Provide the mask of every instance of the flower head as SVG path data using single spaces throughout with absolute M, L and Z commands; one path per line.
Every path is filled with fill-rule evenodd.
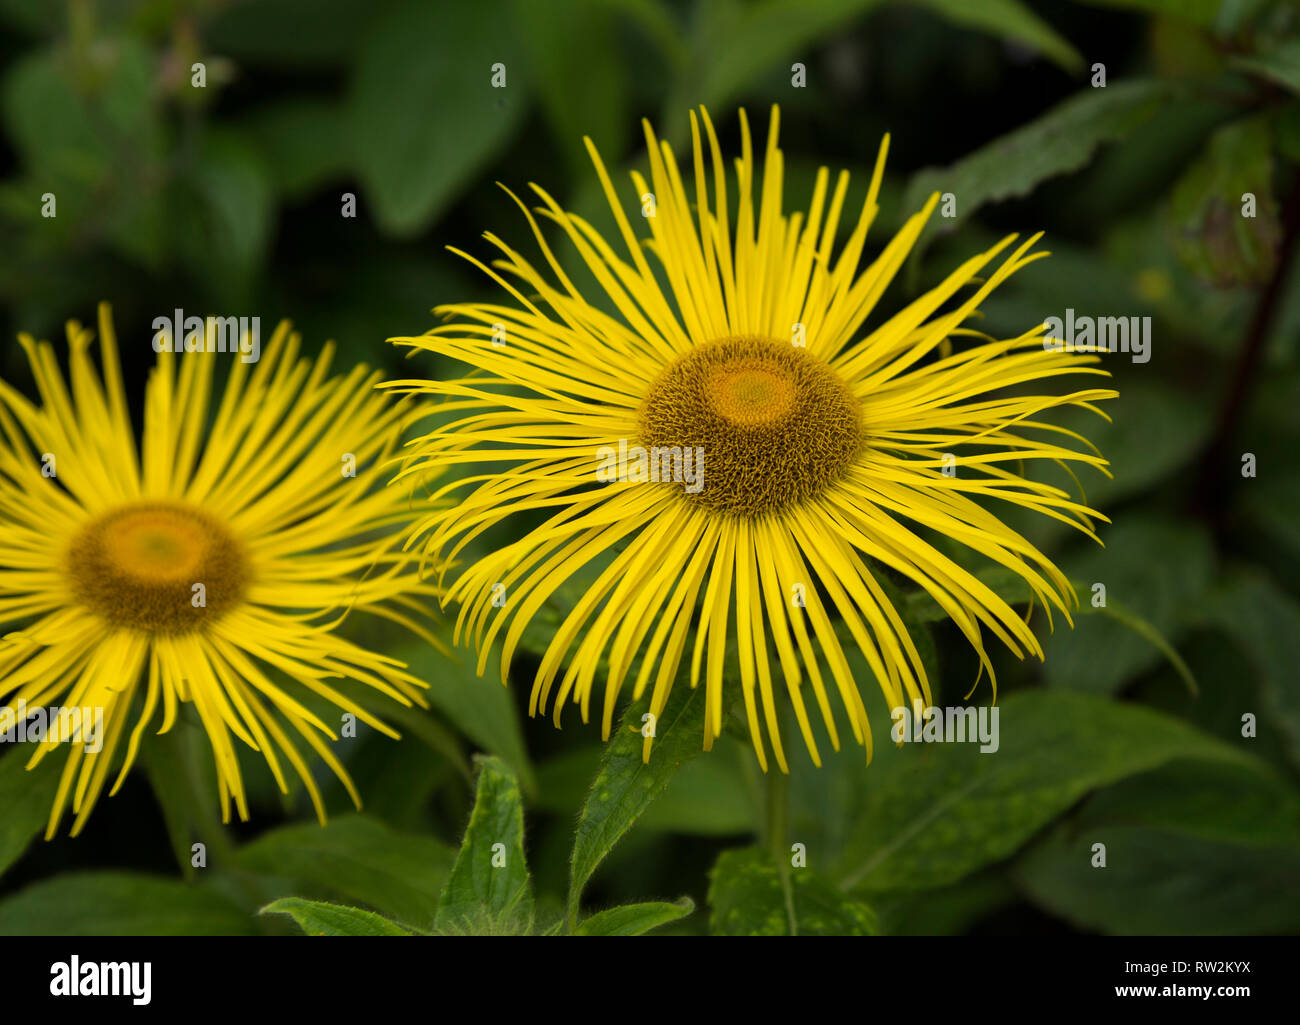
M 503 679 L 526 624 L 571 576 L 591 562 L 598 570 L 555 631 L 533 681 L 532 709 L 576 701 L 586 721 L 599 670 L 603 670 L 603 726 L 608 737 L 617 695 L 635 668 L 634 697 L 651 687 L 650 713 L 660 715 L 682 660 L 690 658 L 690 686 L 706 686 L 705 748 L 724 727 L 724 654 L 734 649 L 751 740 L 766 769 L 764 733 L 782 770 L 788 765 L 778 725 L 773 652 L 808 750 L 819 761 L 809 707 L 814 703 L 833 746 L 840 746 L 833 703 L 838 698 L 855 739 L 870 750 L 867 710 L 837 634 L 838 622 L 861 650 L 891 709 L 930 699 L 930 685 L 916 646 L 879 576 L 889 569 L 929 592 L 973 645 L 984 671 L 993 672 L 983 641 L 986 629 L 1019 656 L 1043 653 L 1034 633 L 1008 603 L 931 541 L 942 535 L 1023 576 L 1036 600 L 1068 615 L 1077 596 L 1057 566 L 986 507 L 1004 502 L 1065 521 L 1092 537 L 1092 512 L 1061 489 L 1020 475 L 1028 460 L 1106 464 L 1078 435 L 1037 419 L 1052 407 L 1093 405 L 1116 393 L 1099 387 L 1042 395 L 1027 386 L 1052 378 L 1103 373 L 1094 358 L 1046 350 L 1042 324 L 1013 339 L 994 339 L 967 326 L 983 300 L 1011 274 L 1043 255 L 1012 235 L 966 261 L 937 286 L 888 318 L 867 323 L 939 200 L 936 194 L 869 263 L 863 255 L 883 175 L 884 140 L 865 201 L 842 245 L 836 245 L 849 179 L 820 170 L 807 211 L 784 213 L 777 109 L 773 110 L 760 182 L 743 110 L 733 206 L 718 140 L 706 111 L 691 118 L 693 187 L 687 188 L 670 148 L 645 125 L 651 180 L 632 175 L 648 238 L 638 238 L 594 146 L 587 144 L 618 229 L 622 250 L 536 185 L 537 216 L 517 199 L 545 261 L 539 267 L 496 236 L 485 236 L 502 256 L 489 266 L 466 255 L 505 290 L 512 302 L 455 304 L 437 308 L 450 322 L 396 343 L 445 354 L 473 368 L 462 380 L 390 382 L 390 387 L 439 396 L 462 416 L 414 442 L 406 476 L 458 463 L 504 462 L 503 473 L 449 483 L 443 493 L 465 488 L 454 511 L 434 511 L 417 528 L 423 551 L 455 555 L 498 520 L 545 511 L 549 517 L 518 539 L 467 563 L 445 595 L 461 604 L 456 633 L 471 632 L 484 652 L 504 630 Z M 599 288 L 583 294 L 538 226 L 538 216 L 556 226 Z
M 211 741 L 224 815 L 249 815 L 235 741 L 261 753 L 282 790 L 287 790 L 285 763 L 301 778 L 323 820 L 321 796 L 298 740 L 315 750 L 360 801 L 347 773 L 326 742 L 337 730 L 300 700 L 311 693 L 394 737 L 394 732 L 328 681 L 357 681 L 404 704 L 421 701 L 421 684 L 400 662 L 347 641 L 336 628 L 351 611 L 377 612 L 429 636 L 412 616 L 432 589 L 395 547 L 410 519 L 397 490 L 376 486 L 410 412 L 373 390 L 378 375 L 358 366 L 345 376 L 329 377 L 330 347 L 316 360 L 298 359 L 299 337 L 282 323 L 253 370 L 237 357 L 211 424 L 214 363 L 223 358 L 209 352 L 161 353 L 147 383 L 141 453 L 137 455 L 109 309 L 98 311 L 103 383 L 89 355 L 94 332 L 69 322 L 70 394 L 51 345 L 20 335 L 40 393 L 39 405 L 0 380 L 0 625 L 26 624 L 0 638 L 0 733 L 16 733 L 33 711 L 59 707 L 28 761 L 31 768 L 61 746 L 68 752 L 46 834 L 52 837 L 69 802 L 80 832 L 126 743 L 112 790 L 124 781 L 148 729 L 171 730 L 183 705 L 191 705 Z

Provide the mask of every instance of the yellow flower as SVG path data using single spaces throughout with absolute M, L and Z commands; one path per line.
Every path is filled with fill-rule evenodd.
M 482 655 L 504 629 L 503 680 L 526 623 L 573 573 L 591 562 L 600 569 L 558 627 L 535 675 L 531 709 L 575 701 L 587 721 L 598 667 L 607 658 L 602 724 L 607 738 L 617 697 L 637 658 L 633 697 L 652 684 L 650 713 L 661 714 L 691 635 L 690 685 L 706 684 L 705 749 L 724 727 L 724 654 L 734 647 L 751 738 L 765 770 L 762 719 L 778 765 L 786 770 L 769 655 L 774 651 L 807 748 L 820 765 L 808 707 L 811 696 L 834 747 L 840 747 L 831 694 L 838 695 L 855 740 L 871 751 L 867 712 L 836 634 L 836 617 L 854 638 L 892 709 L 931 697 L 918 649 L 877 575 L 887 567 L 928 591 L 967 638 L 990 674 L 985 628 L 1019 656 L 1043 651 L 1021 615 L 926 537 L 944 536 L 1021 575 L 1038 601 L 1065 613 L 1079 599 L 1050 560 L 980 503 L 993 499 L 1063 520 L 1092 537 L 1092 511 L 1061 490 L 1014 472 L 1026 460 L 1106 464 L 1097 454 L 1056 442 L 1078 435 L 1035 419 L 1051 407 L 1093 405 L 1117 393 L 1095 387 L 1057 395 L 1025 393 L 1029 382 L 1075 374 L 1103 374 L 1092 357 L 1046 351 L 1041 326 L 1002 341 L 963 326 L 1000 282 L 1041 255 L 1012 236 L 965 262 L 934 289 L 867 330 L 863 327 L 935 208 L 936 194 L 864 268 L 864 241 L 877 209 L 888 138 L 884 140 L 863 207 L 842 247 L 835 244 L 849 179 L 820 170 L 807 213 L 782 214 L 782 158 L 773 108 L 761 184 L 743 111 L 734 207 L 730 207 L 723 158 L 707 111 L 692 119 L 694 186 L 686 188 L 670 148 L 645 124 L 651 177 L 631 176 L 649 239 L 637 237 L 593 144 L 586 142 L 624 245 L 622 252 L 535 184 L 539 216 L 557 226 L 599 288 L 596 300 L 586 298 L 519 199 L 549 273 L 491 234 L 484 237 L 503 255 L 490 266 L 466 256 L 508 292 L 514 303 L 466 303 L 436 309 L 452 321 L 396 343 L 445 354 L 474 368 L 463 380 L 388 382 L 388 387 L 440 396 L 468 415 L 429 432 L 408 455 L 405 477 L 454 464 L 502 462 L 504 473 L 447 484 L 441 493 L 476 484 L 453 511 L 433 511 L 417 528 L 425 555 L 456 552 L 506 516 L 549 514 L 541 525 L 465 567 L 445 595 L 461 604 L 456 633 L 473 633 Z
M 300 701 L 309 691 L 393 737 L 397 735 L 330 684 L 331 677 L 358 681 L 403 703 L 421 702 L 420 683 L 401 663 L 345 640 L 334 629 L 354 609 L 396 619 L 433 640 L 410 616 L 422 607 L 416 596 L 434 591 L 394 547 L 411 521 L 397 490 L 378 486 L 380 465 L 395 449 L 409 411 L 373 390 L 378 375 L 359 365 L 346 376 L 329 377 L 331 346 L 316 360 L 298 359 L 299 337 L 282 323 L 254 367 L 235 354 L 161 352 L 146 386 L 142 459 L 137 456 L 109 308 L 101 304 L 98 321 L 104 383 L 88 354 L 94 333 L 70 321 L 70 395 L 51 346 L 21 335 L 41 398 L 38 406 L 0 380 L 0 626 L 27 622 L 0 640 L 0 732 L 25 732 L 27 716 L 49 706 L 48 729 L 29 759 L 30 769 L 61 745 L 68 751 L 46 833 L 52 837 L 70 800 L 78 834 L 104 786 L 138 698 L 139 708 L 112 791 L 120 786 L 136 758 L 142 735 L 161 716 L 160 734 L 173 727 L 181 704 L 192 703 L 212 745 L 224 817 L 249 815 L 234 739 L 261 753 L 283 792 L 288 790 L 282 758 L 303 781 L 323 822 L 321 795 L 289 726 L 337 773 L 356 802 L 360 800 L 340 761 L 325 742 L 336 729 Z M 229 383 L 209 426 L 214 364 L 230 359 Z

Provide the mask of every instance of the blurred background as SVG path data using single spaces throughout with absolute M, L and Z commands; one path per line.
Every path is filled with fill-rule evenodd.
M 486 230 L 531 254 L 528 226 L 497 182 L 520 194 L 533 181 L 601 226 L 609 222 L 581 138 L 592 137 L 621 187 L 644 160 L 643 116 L 685 154 L 690 107 L 706 103 L 732 153 L 742 104 L 762 139 L 771 103 L 781 104 L 787 210 L 806 204 L 818 166 L 850 169 L 859 206 L 883 132 L 893 133 L 875 247 L 935 189 L 955 196 L 955 217 L 936 218 L 881 311 L 901 305 L 1006 232 L 1044 232 L 1053 257 L 1019 273 L 984 305 L 986 330 L 1006 337 L 1064 313 L 1152 318 L 1150 362 L 1103 356 L 1122 396 L 1107 406 L 1114 423 L 1070 418 L 1111 459 L 1113 476 L 1082 479 L 1089 502 L 1112 518 L 1103 549 L 1045 523 L 1019 524 L 1083 586 L 1105 582 L 1109 604 L 1045 635 L 1045 666 L 998 654 L 1003 753 L 890 748 L 887 713 L 864 666 L 859 681 L 879 729 L 872 768 L 852 746 L 820 771 L 795 758 L 791 836 L 807 845 L 821 886 L 872 907 L 886 933 L 1257 933 L 1300 929 L 1300 401 L 1300 268 L 1292 257 L 1300 224 L 1300 7 L 1281 0 L 754 0 L 261 0 L 242 2 L 0 0 L 0 378 L 32 390 L 17 331 L 61 341 L 66 319 L 93 321 L 96 302 L 111 300 L 137 415 L 155 318 L 178 308 L 229 315 L 294 320 L 310 353 L 333 338 L 343 364 L 362 361 L 421 376 L 444 371 L 427 355 L 407 364 L 385 339 L 428 329 L 434 304 L 497 296 L 494 286 L 446 246 L 487 257 Z M 433 714 L 391 713 L 407 740 L 364 736 L 347 755 L 367 810 L 319 831 L 299 794 L 283 801 L 264 776 L 254 821 L 226 833 L 223 863 L 200 884 L 241 910 L 286 893 L 348 900 L 385 910 L 435 899 L 472 802 L 470 755 L 493 751 L 520 775 L 539 909 L 562 900 L 575 821 L 600 760 L 599 727 L 525 717 L 532 664 L 522 657 L 509 692 L 385 629 L 367 634 L 431 676 Z M 85 919 L 85 896 L 107 872 L 137 872 L 125 894 L 150 894 L 148 880 L 196 878 L 185 851 L 209 814 L 168 783 L 206 770 L 164 737 L 147 770 L 99 807 L 81 839 L 0 841 L 0 931 L 119 931 L 141 911 Z M 764 802 L 748 745 L 731 739 L 685 766 L 591 880 L 590 905 L 690 894 L 699 909 L 673 929 L 727 931 L 720 908 L 744 901 L 709 873 L 722 853 L 754 843 Z M 962 703 L 975 680 L 975 659 L 955 630 L 903 595 L 940 682 L 937 704 Z M 166 889 L 166 931 L 243 931 L 261 926 Z M 1091 867 L 1095 842 L 1107 844 L 1108 867 Z

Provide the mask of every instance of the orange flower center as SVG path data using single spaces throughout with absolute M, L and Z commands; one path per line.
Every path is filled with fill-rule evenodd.
M 243 599 L 249 578 L 248 560 L 242 547 L 223 524 L 199 508 L 178 502 L 149 500 L 121 506 L 90 521 L 72 541 L 66 555 L 66 569 L 77 600 L 114 625 L 155 632 L 176 633 L 189 631 Z
M 695 348 L 666 367 L 648 391 L 639 411 L 639 443 L 647 448 L 691 447 L 703 451 L 703 487 L 686 498 L 717 510 L 742 515 L 756 515 L 779 510 L 815 497 L 840 478 L 860 453 L 862 442 L 861 405 L 842 379 L 828 364 L 789 344 L 762 337 L 742 336 L 711 341 Z

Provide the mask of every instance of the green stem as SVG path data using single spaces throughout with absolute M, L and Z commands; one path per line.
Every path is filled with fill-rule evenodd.
M 1200 476 L 1196 496 L 1201 509 L 1220 538 L 1224 537 L 1232 482 L 1240 480 L 1234 443 L 1264 366 L 1265 348 L 1284 297 L 1292 263 L 1300 249 L 1300 175 L 1299 171 L 1294 177 L 1281 217 L 1282 235 L 1272 276 L 1261 292 L 1241 347 L 1241 354 L 1216 419 L 1216 426 L 1199 460 Z
M 797 925 L 794 907 L 789 846 L 788 821 L 789 817 L 788 776 L 776 768 L 772 768 L 765 774 L 766 794 L 765 824 L 767 845 L 775 863 L 781 883 L 790 935 L 797 935 Z

